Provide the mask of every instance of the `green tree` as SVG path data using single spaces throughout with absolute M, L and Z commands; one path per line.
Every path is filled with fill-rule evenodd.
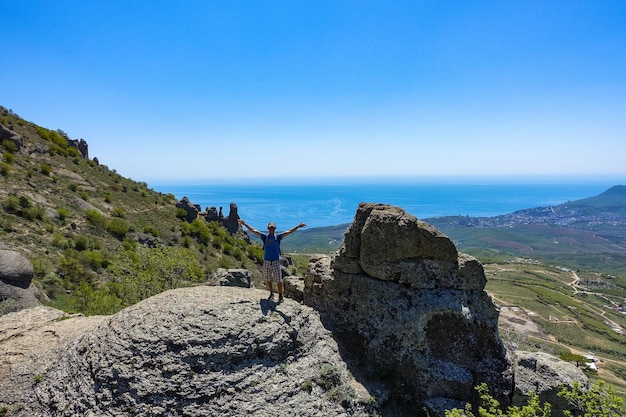
M 616 395 L 613 389 L 607 386 L 602 380 L 586 391 L 582 389 L 581 385 L 575 382 L 571 386 L 562 386 L 558 395 L 566 399 L 575 411 L 564 411 L 565 417 L 623 417 L 626 413 L 624 406 L 623 399 Z M 452 409 L 445 412 L 445 417 L 551 417 L 551 404 L 546 403 L 541 404 L 538 397 L 534 392 L 530 394 L 527 404 L 521 407 L 514 406 L 503 410 L 499 402 L 489 394 L 487 385 L 483 383 L 476 387 L 481 399 L 481 404 L 477 408 L 469 404 L 463 409 Z
M 565 417 L 622 417 L 626 415 L 626 410 L 624 407 L 624 400 L 616 394 L 612 388 L 606 385 L 604 381 L 600 380 L 595 384 L 591 386 L 589 390 L 585 391 L 579 383 L 574 382 L 572 387 L 563 387 L 558 395 L 564 398 L 577 410 L 576 412 L 564 411 Z
M 195 282 L 199 282 L 204 279 L 200 265 L 193 252 L 185 248 L 177 247 L 140 248 L 135 251 L 123 251 L 107 266 L 107 270 L 124 289 L 122 293 L 124 306 L 130 305 L 166 290 L 175 288 Z
M 587 358 L 581 355 L 576 354 L 569 352 L 567 352 L 560 355 L 560 359 L 565 360 L 563 361 L 575 362 L 577 367 L 579 367 L 583 365 L 587 362 Z

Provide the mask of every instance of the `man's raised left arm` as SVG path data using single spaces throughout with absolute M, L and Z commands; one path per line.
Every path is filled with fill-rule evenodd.
M 300 223 L 300 224 L 282 233 L 283 237 L 288 235 L 294 232 L 300 228 L 306 227 L 306 224 L 304 223 Z

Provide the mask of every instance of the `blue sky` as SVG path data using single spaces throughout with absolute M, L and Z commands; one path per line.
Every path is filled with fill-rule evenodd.
M 128 178 L 149 182 L 278 177 L 288 178 L 354 176 L 461 176 L 465 177 L 550 176 L 609 176 L 626 180 L 626 1 L 529 0 L 477 1 L 155 1 L 39 1 L 3 1 L 0 5 L 0 104 L 42 126 L 66 131 L 72 138 L 86 138 L 91 156 Z

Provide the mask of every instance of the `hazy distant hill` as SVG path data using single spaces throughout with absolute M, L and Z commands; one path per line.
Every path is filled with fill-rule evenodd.
M 626 273 L 626 190 L 626 186 L 616 185 L 600 195 L 553 206 L 526 209 L 503 215 L 490 217 L 450 216 L 423 219 L 434 225 L 452 238 L 459 250 L 472 254 L 484 260 L 505 260 L 511 256 L 538 259 L 561 264 L 573 268 L 596 270 L 614 273 Z M 284 245 L 287 251 L 310 253 L 332 253 L 341 247 L 343 235 L 349 224 L 309 229 L 290 236 Z
M 480 257 L 499 257 L 512 255 L 558 262 L 570 267 L 597 270 L 616 273 L 626 273 L 626 186 L 617 185 L 597 196 L 564 203 L 559 205 L 526 209 L 503 215 L 490 217 L 449 216 L 425 219 L 451 237 L 461 250 Z

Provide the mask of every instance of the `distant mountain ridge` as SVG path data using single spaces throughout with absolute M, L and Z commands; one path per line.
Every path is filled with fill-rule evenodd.
M 503 261 L 512 256 L 545 260 L 574 268 L 597 270 L 613 273 L 626 273 L 626 265 L 623 260 L 626 255 L 626 185 L 615 185 L 599 195 L 556 205 L 524 209 L 510 213 L 491 217 L 447 216 L 422 219 L 435 226 L 452 239 L 459 249 L 484 261 L 491 260 Z M 334 226 L 308 229 L 294 235 L 285 245 L 285 250 L 289 252 L 318 253 L 332 253 L 339 249 L 343 241 L 343 235 L 350 224 L 343 224 Z
M 626 185 L 617 185 L 596 196 L 552 206 L 525 209 L 502 215 L 490 217 L 450 216 L 424 219 L 444 232 L 454 240 L 459 249 L 483 259 L 493 257 L 514 256 L 531 257 L 556 262 L 570 267 L 604 271 L 614 273 L 626 273 L 626 266 L 623 261 L 626 251 Z
M 520 210 L 507 214 L 489 217 L 450 216 L 431 218 L 424 220 L 440 227 L 445 227 L 454 225 L 487 228 L 510 227 L 514 225 L 538 225 L 568 227 L 593 232 L 615 243 L 626 243 L 626 185 L 616 185 L 599 195 L 579 200 L 566 202 L 558 205 L 525 209 Z

